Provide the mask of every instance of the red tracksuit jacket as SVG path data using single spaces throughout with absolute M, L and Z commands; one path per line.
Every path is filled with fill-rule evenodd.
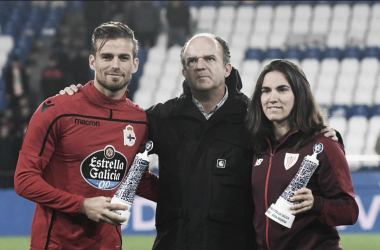
M 73 96 L 66 95 L 52 97 L 43 102 L 34 114 L 28 127 L 18 161 L 15 177 L 15 190 L 19 195 L 37 203 L 32 226 L 31 249 L 121 249 L 121 232 L 120 227 L 112 226 L 106 223 L 96 223 L 80 212 L 85 198 L 101 196 L 112 197 L 125 176 L 137 152 L 143 151 L 148 135 L 147 117 L 143 110 L 124 97 L 119 100 L 108 98 L 97 90 L 91 81 Z M 157 190 L 157 177 L 146 170 L 143 176 L 136 194 L 156 202 Z
M 297 139 L 299 135 L 298 129 L 294 128 L 281 138 L 261 157 L 254 156 L 252 175 L 253 198 L 255 206 L 254 225 L 257 235 L 258 249 L 283 250 L 281 249 L 302 250 L 321 249 L 325 250 L 334 249 L 342 249 L 339 245 L 339 235 L 335 226 L 354 224 L 358 217 L 358 207 L 354 197 L 354 190 L 349 168 L 341 145 L 322 134 L 302 148 L 297 151 L 289 147 L 289 142 Z M 268 218 L 265 214 L 267 210 L 279 197 L 289 184 L 297 172 L 305 156 L 313 154 L 313 146 L 318 142 L 323 143 L 324 149 L 317 157 L 319 164 L 306 187 L 312 190 L 314 201 L 312 209 L 296 216 L 292 227 L 289 229 Z M 292 167 L 286 161 L 286 154 L 295 154 L 298 158 Z

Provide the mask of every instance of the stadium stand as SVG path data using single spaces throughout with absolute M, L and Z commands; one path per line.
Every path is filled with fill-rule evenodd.
M 249 96 L 253 93 L 257 77 L 263 67 L 273 58 L 286 58 L 298 64 L 304 70 L 319 105 L 328 111 L 327 121 L 342 134 L 346 148 L 346 154 L 361 155 L 375 155 L 374 148 L 375 139 L 380 135 L 380 81 L 379 70 L 380 48 L 380 2 L 376 1 L 187 1 L 190 7 L 192 33 L 211 32 L 221 36 L 230 44 L 232 65 L 239 69 L 243 82 L 242 92 Z M 28 55 L 37 42 L 53 40 L 57 35 L 61 21 L 66 12 L 71 11 L 83 12 L 83 1 L 64 1 L 40 2 L 18 1 L 0 1 L 0 8 L 0 91 L 0 111 L 3 112 L 7 107 L 4 84 L 4 73 L 8 66 L 12 55 L 17 54 L 24 63 L 28 63 Z M 147 108 L 154 104 L 179 95 L 182 90 L 181 66 L 179 62 L 180 45 L 167 48 L 167 28 L 163 19 L 164 26 L 156 44 L 147 51 L 139 49 L 140 68 L 133 78 L 130 87 L 130 97 L 143 108 Z M 352 170 L 367 169 L 379 169 L 379 162 L 356 161 L 350 163 Z M 156 1 L 161 10 L 161 20 L 165 12 L 165 3 Z M 34 88 L 39 88 L 38 83 L 34 83 Z

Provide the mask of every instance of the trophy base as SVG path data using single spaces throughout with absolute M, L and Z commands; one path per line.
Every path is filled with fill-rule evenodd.
M 116 197 L 113 197 L 110 203 L 117 204 L 127 205 L 127 210 L 112 210 L 110 211 L 116 214 L 127 218 L 126 219 L 121 225 L 128 225 L 129 220 L 131 213 L 130 214 L 131 204 L 127 202 Z
M 284 226 L 290 229 L 294 221 L 295 217 L 296 216 L 292 215 L 292 210 L 290 210 L 290 208 L 293 204 L 287 201 L 281 197 L 279 197 L 279 198 L 274 205 L 273 203 L 266 212 L 265 215 L 271 219 Z

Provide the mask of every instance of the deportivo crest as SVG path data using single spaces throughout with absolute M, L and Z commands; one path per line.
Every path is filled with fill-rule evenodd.
M 94 152 L 84 159 L 81 165 L 80 170 L 83 178 L 92 186 L 99 189 L 106 190 L 110 190 L 116 188 L 123 180 L 126 173 L 128 162 L 125 156 L 116 150 L 112 145 L 108 145 L 102 150 Z
M 284 165 L 286 170 L 290 169 L 297 161 L 299 156 L 299 154 L 296 154 L 286 153 L 284 160 Z
M 129 125 L 123 130 L 124 136 L 124 145 L 133 146 L 135 144 L 136 138 L 133 127 L 130 125 Z

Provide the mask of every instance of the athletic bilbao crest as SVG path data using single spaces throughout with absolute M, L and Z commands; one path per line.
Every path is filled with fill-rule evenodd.
M 97 151 L 85 158 L 81 165 L 80 170 L 83 177 L 90 185 L 96 188 L 104 190 L 110 190 L 116 188 L 122 181 L 125 177 L 128 163 L 126 157 L 115 149 L 112 145 L 108 145 L 102 150 Z
M 124 136 L 124 145 L 133 146 L 135 144 L 136 138 L 133 127 L 130 125 L 129 125 L 123 130 Z
M 286 170 L 290 169 L 297 161 L 299 156 L 299 154 L 296 154 L 286 153 L 284 161 L 284 165 Z

